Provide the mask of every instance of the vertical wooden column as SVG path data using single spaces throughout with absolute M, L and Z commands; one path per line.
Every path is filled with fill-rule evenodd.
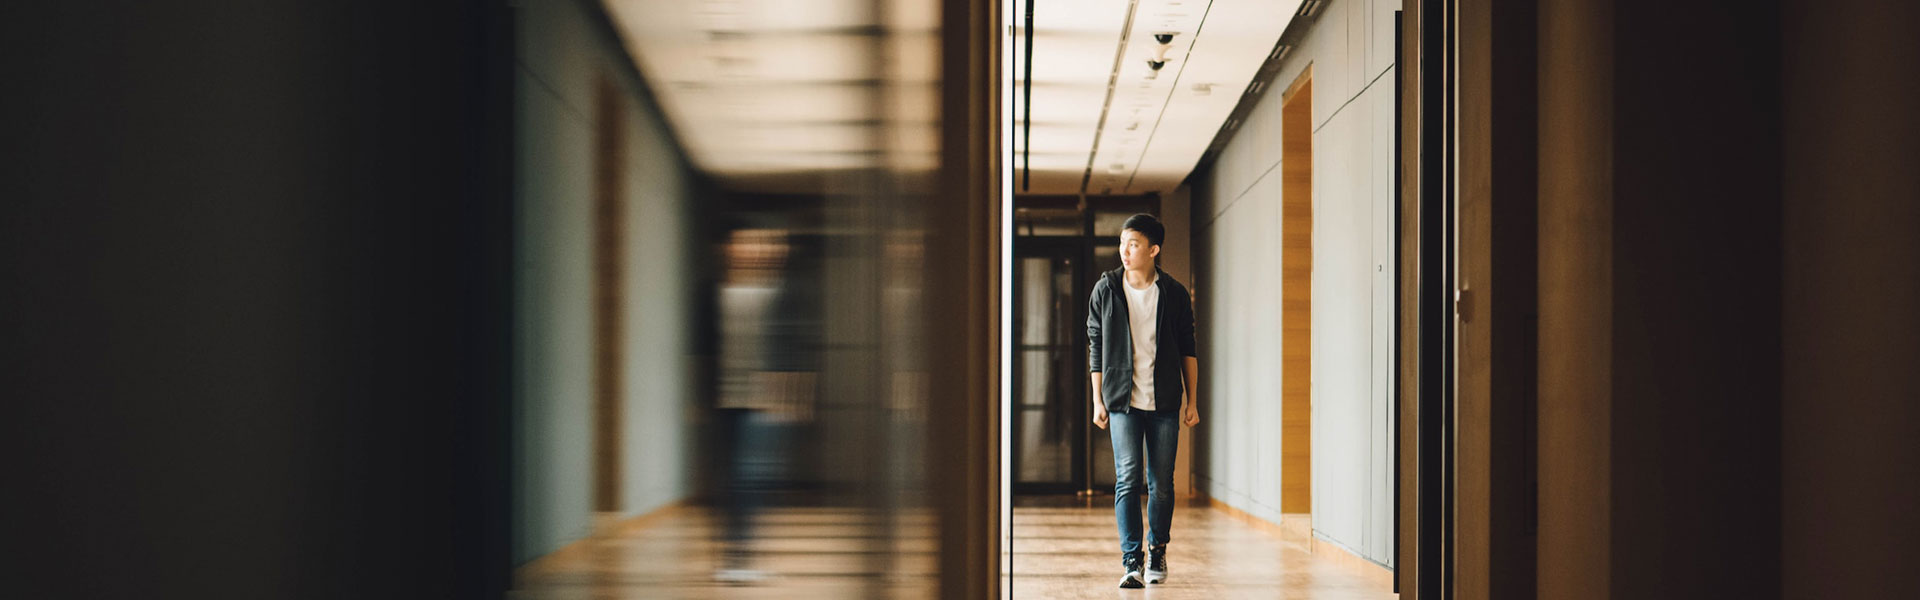
M 595 109 L 594 188 L 593 262 L 594 284 L 594 422 L 593 427 L 594 511 L 608 513 L 621 511 L 623 406 L 624 382 L 623 378 L 625 235 L 626 214 L 624 180 L 625 151 L 624 140 L 625 116 L 621 93 L 604 74 L 597 85 Z
M 1004 3 L 994 0 L 941 0 L 940 158 L 937 189 L 927 197 L 924 281 L 925 336 L 934 342 L 927 347 L 928 450 L 925 457 L 932 503 L 939 520 L 941 599 L 992 599 L 998 595 L 1000 513 L 999 434 L 1000 334 L 997 323 L 1000 310 L 999 265 L 1010 257 L 1002 256 L 999 226 L 1005 191 L 1001 186 L 999 110 L 1000 16 Z
M 1455 4 L 1457 85 L 1455 161 L 1457 210 L 1456 341 L 1454 593 L 1459 598 L 1528 598 L 1534 593 L 1533 488 L 1534 321 L 1536 310 L 1536 131 L 1535 0 L 1462 0 Z
M 1284 93 L 1282 112 L 1282 198 L 1281 202 L 1282 256 L 1282 416 L 1281 513 L 1311 513 L 1311 292 L 1313 264 L 1312 133 L 1312 70 L 1310 65 Z
M 1402 600 L 1418 599 L 1419 535 L 1419 388 L 1420 376 L 1419 267 L 1420 171 L 1422 63 L 1421 12 L 1425 0 L 1404 0 L 1400 18 L 1395 74 L 1397 79 L 1396 156 L 1398 219 L 1396 226 L 1397 262 L 1397 379 L 1396 486 L 1395 587 Z
M 1538 598 L 1597 600 L 1611 598 L 1612 504 L 1610 499 L 1612 362 L 1612 176 L 1613 2 L 1609 0 L 1539 0 L 1539 198 L 1538 479 Z

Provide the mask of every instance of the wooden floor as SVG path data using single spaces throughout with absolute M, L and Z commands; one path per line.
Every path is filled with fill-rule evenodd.
M 850 509 L 790 508 L 769 511 L 755 535 L 752 566 L 767 577 L 753 586 L 716 582 L 717 552 L 714 536 L 718 522 L 710 511 L 684 506 L 614 529 L 610 534 L 578 543 L 520 570 L 512 599 L 726 598 L 925 598 L 934 596 L 936 547 L 933 524 L 925 514 L 877 520 Z M 1176 509 L 1168 583 L 1141 590 L 1119 590 L 1119 556 L 1110 496 L 1090 500 L 1025 501 L 1014 510 L 1009 572 L 1005 576 L 1013 598 L 1094 598 L 1219 599 L 1252 598 L 1390 600 L 1395 596 L 1350 567 L 1310 555 L 1303 545 L 1282 539 L 1204 505 Z
M 1013 598 L 1077 599 L 1082 598 L 1117 598 L 1188 599 L 1391 600 L 1396 596 L 1352 567 L 1311 555 L 1303 544 L 1282 539 L 1202 504 L 1177 507 L 1168 555 L 1169 582 L 1139 590 L 1118 589 L 1121 565 L 1111 496 L 1099 496 L 1071 507 L 1056 501 L 1047 506 L 1015 507 L 1010 575 Z
M 752 585 L 722 583 L 715 579 L 720 551 L 715 539 L 719 522 L 714 512 L 696 507 L 681 507 L 616 530 L 613 534 L 584 541 L 520 569 L 510 598 L 552 600 L 590 599 L 827 598 L 927 598 L 935 594 L 936 541 L 932 519 L 924 514 L 875 519 L 858 510 L 834 508 L 774 508 L 762 516 L 750 544 L 754 555 L 749 567 L 765 577 Z

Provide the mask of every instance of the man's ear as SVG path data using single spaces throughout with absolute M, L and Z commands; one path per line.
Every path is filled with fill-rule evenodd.
M 1161 250 L 1161 246 L 1156 244 L 1150 246 L 1150 258 L 1157 258 Z

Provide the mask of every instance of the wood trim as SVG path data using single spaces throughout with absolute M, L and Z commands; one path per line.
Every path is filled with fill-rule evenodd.
M 1400 19 L 1399 53 L 1395 73 L 1399 83 L 1397 130 L 1397 181 L 1399 194 L 1397 236 L 1399 262 L 1397 266 L 1398 285 L 1397 424 L 1396 574 L 1398 579 L 1395 587 L 1402 600 L 1417 599 L 1419 531 L 1419 374 L 1420 351 L 1419 292 L 1420 116 L 1420 12 L 1423 0 L 1405 0 Z
M 1000 432 L 1003 425 L 1000 390 L 1002 333 L 998 326 L 1001 296 L 1000 266 L 1012 258 L 1001 253 L 1003 207 L 1011 194 L 999 177 L 1006 167 L 999 152 L 1010 124 L 1001 122 L 1001 86 L 996 73 L 1002 60 L 1000 17 L 1007 3 L 982 0 L 944 0 L 940 1 L 941 167 L 921 218 L 925 225 L 921 316 L 924 338 L 944 340 L 927 348 L 924 362 L 950 366 L 927 373 L 923 383 L 927 444 L 923 457 L 931 503 L 939 523 L 939 599 L 990 599 L 999 597 L 1002 522 Z

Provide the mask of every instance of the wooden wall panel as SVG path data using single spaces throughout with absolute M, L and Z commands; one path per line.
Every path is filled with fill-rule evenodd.
M 1282 300 L 1282 513 L 1311 513 L 1311 328 L 1312 254 L 1312 69 L 1308 68 L 1289 89 L 1282 108 Z
M 594 327 L 594 430 L 593 449 L 594 471 L 594 510 L 598 512 L 622 511 L 622 453 L 624 370 L 624 326 L 625 218 L 625 116 L 622 91 L 603 75 L 597 86 L 594 161 Z

